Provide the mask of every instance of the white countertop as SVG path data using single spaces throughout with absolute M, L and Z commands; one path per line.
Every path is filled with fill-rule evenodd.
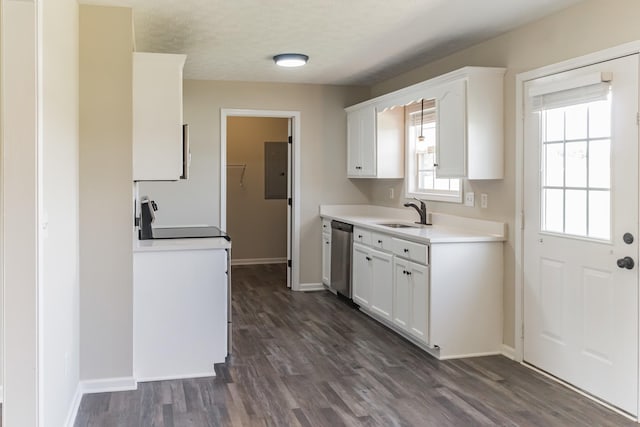
M 175 251 L 201 250 L 230 249 L 232 243 L 223 238 L 201 238 L 179 239 L 140 240 L 137 239 L 137 236 L 134 236 L 133 253 L 140 252 Z
M 431 212 L 433 226 L 425 226 L 414 223 L 417 213 L 412 209 L 399 209 L 370 205 L 320 205 L 320 216 L 325 219 L 342 221 L 360 227 L 422 243 L 454 243 L 477 242 L 501 242 L 506 240 L 506 224 L 501 222 L 476 219 Z M 383 223 L 401 223 L 416 226 L 413 228 L 393 228 L 379 225 Z

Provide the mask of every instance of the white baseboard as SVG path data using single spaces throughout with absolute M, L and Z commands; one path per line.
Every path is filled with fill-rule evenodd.
M 83 395 L 82 388 L 82 384 L 78 383 L 66 418 L 64 425 L 66 427 L 74 427 L 75 422 L 80 406 Z
M 317 291 L 324 290 L 327 288 L 321 283 L 301 283 L 298 290 L 301 291 L 307 292 L 312 291 Z
M 196 373 L 163 376 L 153 377 L 137 378 L 137 383 L 143 382 L 160 381 L 182 379 L 201 378 L 210 377 L 208 378 L 216 377 L 215 371 L 210 372 Z
M 78 383 L 65 423 L 65 427 L 72 427 L 74 426 L 77 415 L 82 399 L 85 394 L 89 394 L 105 392 L 112 392 L 133 390 L 137 389 L 137 381 L 132 377 L 120 377 L 118 378 L 111 378 L 91 380 L 83 380 Z
M 231 266 L 238 265 L 248 265 L 271 264 L 279 264 L 288 262 L 286 257 L 284 258 L 265 258 L 243 259 L 231 259 Z
M 515 360 L 515 348 L 512 347 L 505 344 L 504 343 L 501 347 L 501 354 L 506 357 L 512 360 Z
M 83 394 L 89 394 L 105 392 L 112 392 L 133 390 L 137 390 L 137 381 L 132 377 L 121 377 L 117 378 L 111 378 L 91 380 L 84 380 L 80 382 L 81 390 Z

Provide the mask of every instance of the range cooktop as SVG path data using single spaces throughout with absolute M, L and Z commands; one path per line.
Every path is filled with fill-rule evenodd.
M 206 227 L 183 227 L 161 228 L 152 228 L 152 237 L 149 239 L 172 239 L 195 238 L 223 238 L 230 242 L 231 241 L 230 237 L 225 232 L 214 226 L 208 226 Z M 145 238 L 140 240 L 146 240 Z

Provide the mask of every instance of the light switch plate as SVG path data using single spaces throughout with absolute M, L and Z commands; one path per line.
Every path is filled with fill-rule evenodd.
M 467 192 L 466 194 L 465 192 L 464 202 L 465 206 L 474 207 L 475 203 L 475 194 L 472 192 Z
M 481 208 L 482 208 L 486 209 L 488 206 L 488 194 L 486 193 L 481 193 L 480 204 Z

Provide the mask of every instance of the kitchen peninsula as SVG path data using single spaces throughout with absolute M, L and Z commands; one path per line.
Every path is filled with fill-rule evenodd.
M 218 237 L 171 238 L 140 240 L 135 235 L 133 248 L 134 266 L 134 374 L 137 381 L 214 376 L 214 363 L 223 363 L 230 349 L 230 282 L 228 269 L 231 241 L 221 231 Z M 160 235 L 170 229 L 157 228 Z

